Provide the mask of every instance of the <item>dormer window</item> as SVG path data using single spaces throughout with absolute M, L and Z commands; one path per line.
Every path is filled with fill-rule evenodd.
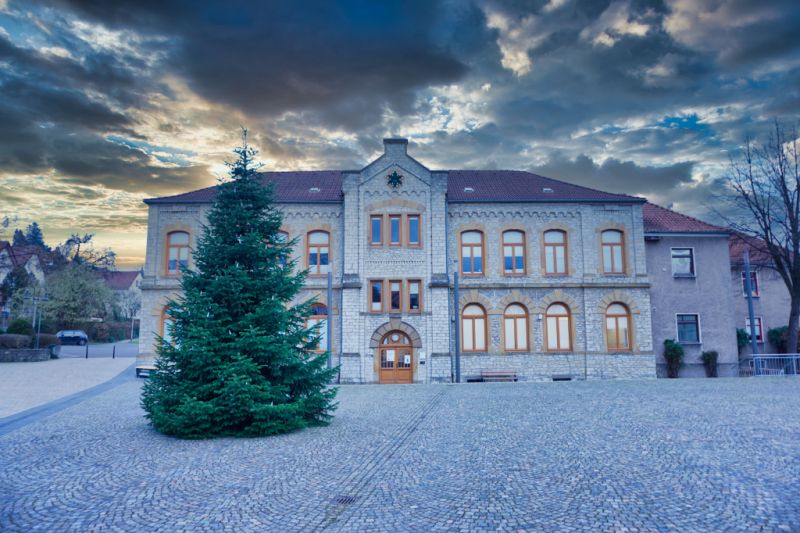
M 318 187 L 310 187 L 309 190 L 310 193 L 318 193 L 322 190 Z
M 472 187 L 464 187 L 463 191 L 466 193 L 472 193 L 474 192 L 474 188 Z
M 543 193 L 550 194 L 554 193 L 554 191 L 552 188 L 548 187 L 544 187 L 542 190 Z

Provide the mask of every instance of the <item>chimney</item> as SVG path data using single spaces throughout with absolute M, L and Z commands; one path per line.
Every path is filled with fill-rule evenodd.
M 389 156 L 395 156 L 393 157 L 403 156 L 407 155 L 407 150 L 408 140 L 404 138 L 383 138 L 384 149 L 384 153 Z

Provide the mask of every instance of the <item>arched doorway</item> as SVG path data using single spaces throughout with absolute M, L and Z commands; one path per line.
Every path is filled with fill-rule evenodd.
M 412 383 L 413 379 L 413 348 L 412 343 L 408 336 L 401 331 L 395 330 L 386 334 L 382 339 L 378 347 L 379 367 L 379 383 Z

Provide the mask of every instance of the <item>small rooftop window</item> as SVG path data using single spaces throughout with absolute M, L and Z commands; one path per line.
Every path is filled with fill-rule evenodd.
M 554 193 L 554 190 L 552 188 L 548 187 L 544 187 L 542 190 L 543 193 L 547 193 L 549 194 Z
M 463 191 L 466 193 L 470 193 L 474 192 L 474 188 L 472 187 L 464 187 Z
M 310 193 L 318 193 L 320 192 L 320 188 L 318 187 L 310 187 L 309 190 Z

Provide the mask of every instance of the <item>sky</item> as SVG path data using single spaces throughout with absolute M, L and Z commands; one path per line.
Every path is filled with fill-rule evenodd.
M 17 227 L 38 220 L 50 245 L 75 232 L 94 233 L 96 245 L 113 247 L 123 269 L 143 264 L 148 210 L 141 200 L 210 186 L 222 175 L 244 125 L 268 170 L 360 168 L 381 153 L 384 136 L 408 137 L 410 154 L 432 169 L 522 169 L 611 192 L 634 194 L 698 217 L 712 220 L 711 203 L 722 192 L 729 162 L 746 138 L 766 135 L 773 120 L 795 125 L 800 117 L 800 5 L 796 0 L 541 0 L 303 1 L 223 2 L 152 0 L 26 1 L 0 0 L 0 215 L 15 217 Z

